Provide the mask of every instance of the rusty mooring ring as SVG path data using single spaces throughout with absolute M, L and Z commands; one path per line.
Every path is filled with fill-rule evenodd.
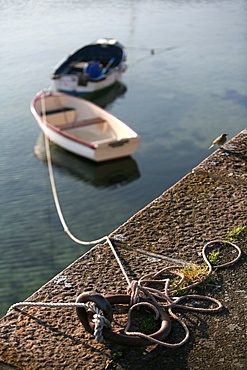
M 104 296 L 98 293 L 94 292 L 84 292 L 77 298 L 77 302 L 83 302 L 85 303 L 89 301 L 95 302 L 98 308 L 102 310 L 106 318 L 111 322 L 112 320 L 112 309 L 111 304 L 130 304 L 130 296 L 126 294 L 110 295 Z M 151 342 L 136 335 L 129 335 L 115 332 L 108 328 L 104 327 L 102 331 L 103 336 L 105 340 L 126 346 L 132 346 L 137 347 L 146 346 L 151 344 Z M 171 328 L 171 324 L 170 319 L 166 311 L 162 310 L 159 310 L 160 320 L 161 318 L 161 324 L 159 330 L 154 333 L 150 334 L 149 337 L 162 341 L 169 335 Z M 78 316 L 85 329 L 92 334 L 94 331 L 94 322 L 92 321 L 94 313 L 91 310 L 87 311 L 83 308 L 77 306 L 76 311 Z
M 94 302 L 98 308 L 102 310 L 105 317 L 111 322 L 113 318 L 112 308 L 110 303 L 109 303 L 107 299 L 104 298 L 104 296 L 96 292 L 86 292 L 79 295 L 76 301 L 78 303 L 86 303 L 89 301 Z M 85 308 L 81 307 L 76 307 L 76 311 L 79 318 L 84 327 L 89 333 L 93 334 L 94 332 L 94 324 L 91 320 L 93 318 L 93 314 L 95 314 L 91 311 L 87 312 Z M 91 312 L 90 319 L 90 321 L 88 320 L 88 316 L 90 312 Z

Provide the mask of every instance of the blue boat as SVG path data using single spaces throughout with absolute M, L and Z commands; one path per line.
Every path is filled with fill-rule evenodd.
M 122 73 L 126 71 L 127 66 L 126 61 L 127 57 L 125 47 L 116 40 L 112 38 L 101 38 L 79 49 L 72 53 L 57 64 L 51 74 L 51 79 L 54 81 L 55 89 L 62 92 L 74 95 L 83 96 L 100 92 L 105 89 L 122 80 Z

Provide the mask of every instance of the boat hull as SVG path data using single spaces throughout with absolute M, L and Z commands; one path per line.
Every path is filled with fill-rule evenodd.
M 86 85 L 83 86 L 79 84 L 80 77 L 76 75 L 64 75 L 57 79 L 55 79 L 53 83 L 56 90 L 62 92 L 82 97 L 90 94 L 92 95 L 104 90 L 112 86 L 117 82 L 122 82 L 122 70 L 117 70 L 119 71 L 114 71 L 103 79 L 98 81 L 88 81 Z
M 41 122 L 39 122 L 39 125 L 44 134 L 53 142 L 64 149 L 69 151 L 75 154 L 89 159 L 98 162 L 112 160 L 132 155 L 137 149 L 139 144 L 139 138 L 132 138 L 131 141 L 127 139 L 121 143 L 117 147 L 111 146 L 107 143 L 101 145 L 97 148 L 91 148 L 85 145 L 78 143 L 59 134 L 45 125 Z

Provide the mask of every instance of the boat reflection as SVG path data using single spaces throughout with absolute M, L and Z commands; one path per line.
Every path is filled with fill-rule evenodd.
M 83 181 L 91 184 L 96 187 L 111 187 L 122 186 L 134 181 L 140 177 L 140 173 L 137 165 L 135 161 L 132 157 L 128 157 L 107 162 L 97 163 L 75 155 L 50 142 L 50 149 L 53 167 L 55 167 L 60 171 L 64 171 Z M 45 142 L 43 133 L 41 133 L 34 148 L 34 152 L 37 158 L 45 162 L 47 161 L 45 146 Z
M 115 84 L 108 88 L 103 90 L 92 94 L 83 96 L 86 100 L 89 100 L 98 105 L 102 108 L 104 108 L 109 104 L 113 102 L 116 98 L 126 93 L 127 89 L 126 85 L 121 82 L 116 82 Z

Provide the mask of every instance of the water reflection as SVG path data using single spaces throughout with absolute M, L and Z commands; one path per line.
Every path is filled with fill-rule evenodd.
M 228 100 L 234 103 L 234 104 L 238 104 L 247 107 L 247 95 L 239 93 L 237 90 L 233 89 L 225 89 L 225 92 L 223 96 L 218 94 L 211 94 L 212 97 L 214 97 L 218 98 L 222 100 Z
M 127 87 L 124 83 L 118 81 L 106 89 L 105 89 L 91 93 L 85 94 L 84 93 L 83 98 L 93 102 L 103 108 L 104 108 L 111 103 L 116 99 L 127 92 Z M 53 85 L 51 87 L 55 89 Z
M 127 89 L 126 85 L 121 82 L 116 82 L 115 84 L 102 92 L 102 91 L 91 95 L 86 97 L 89 100 L 93 102 L 103 108 L 104 108 L 109 104 L 113 102 L 116 98 L 126 93 Z
M 100 163 L 96 163 L 86 159 L 82 158 L 62 149 L 58 146 L 50 142 L 50 147 L 52 162 L 53 166 L 54 166 L 61 171 L 64 171 L 83 181 L 91 184 L 96 187 L 114 187 L 118 185 L 125 185 L 139 178 L 140 174 L 138 167 L 134 159 L 130 157 L 128 157 L 112 161 Z M 45 147 L 45 142 L 43 133 L 41 133 L 37 140 L 34 150 L 35 155 L 42 161 L 47 161 Z

